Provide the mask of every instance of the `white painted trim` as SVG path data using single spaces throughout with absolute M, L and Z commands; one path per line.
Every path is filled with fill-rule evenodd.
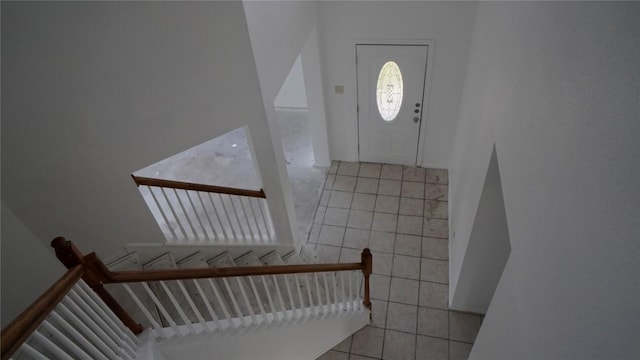
M 357 52 L 357 45 L 422 45 L 427 46 L 427 59 L 422 102 L 422 119 L 419 134 L 416 162 L 416 166 L 428 167 L 422 163 L 423 157 L 424 146 L 426 135 L 426 125 L 428 121 L 429 99 L 435 48 L 435 39 L 374 39 L 357 39 L 353 41 L 354 59 L 356 58 Z M 356 109 L 358 105 L 357 63 L 358 62 L 354 61 L 354 78 L 351 80 L 356 90 L 355 95 L 356 107 L 354 107 L 355 115 L 355 128 L 357 148 L 357 161 L 360 161 L 359 144 L 359 113 Z M 446 166 L 438 166 L 434 168 L 446 169 Z

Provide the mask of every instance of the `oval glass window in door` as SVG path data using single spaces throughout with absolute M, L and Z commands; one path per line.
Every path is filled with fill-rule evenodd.
M 376 87 L 376 99 L 378 110 L 382 119 L 389 122 L 394 120 L 397 116 L 399 114 L 403 99 L 403 81 L 400 69 L 396 62 L 392 61 L 387 61 L 382 67 L 379 74 Z

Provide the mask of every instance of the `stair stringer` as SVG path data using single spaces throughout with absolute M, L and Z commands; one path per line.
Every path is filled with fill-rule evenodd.
M 333 317 L 319 317 L 302 322 L 284 323 L 277 326 L 263 327 L 250 331 L 235 333 L 231 336 L 194 335 L 183 338 L 178 341 L 159 342 L 156 349 L 168 360 L 216 358 L 216 359 L 235 360 L 257 359 L 292 360 L 316 359 L 320 356 L 369 323 L 370 315 L 369 311 L 365 308 L 360 311 Z

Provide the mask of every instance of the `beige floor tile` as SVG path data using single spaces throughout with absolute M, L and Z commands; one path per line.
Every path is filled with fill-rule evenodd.
M 370 274 L 370 297 L 377 300 L 388 301 L 390 281 L 390 277 L 382 275 L 374 274 Z
M 346 191 L 353 192 L 355 188 L 357 178 L 353 176 L 349 176 L 337 175 L 333 184 L 332 190 Z
M 394 255 L 393 265 L 392 270 L 392 276 L 411 279 L 418 280 L 420 276 L 420 258 L 418 257 L 399 255 Z
M 424 199 L 408 198 L 402 197 L 400 200 L 399 214 L 404 215 L 419 216 L 423 216 L 424 212 Z
M 354 193 L 352 202 L 351 209 L 358 210 L 373 211 L 375 206 L 376 199 L 376 195 L 368 194 Z
M 400 196 L 402 184 L 402 182 L 398 180 L 394 180 L 380 179 L 379 184 L 377 195 L 381 195 Z
M 327 225 L 339 226 L 346 227 L 349 213 L 349 209 L 338 208 L 334 208 L 328 207 L 326 211 L 324 216 L 323 223 Z
M 444 201 L 432 200 L 425 200 L 424 207 L 424 216 L 429 218 L 433 218 L 448 219 L 448 202 Z
M 352 203 L 353 193 L 349 192 L 337 191 L 332 191 L 330 197 L 328 205 L 329 207 L 342 208 L 350 208 Z
M 381 357 L 384 337 L 384 329 L 367 326 L 354 334 L 353 337 L 351 349 L 351 353 L 354 354 L 380 358 Z
M 475 315 L 451 311 L 449 312 L 450 332 L 450 339 L 464 342 L 473 343 L 477 335 L 481 325 L 481 318 L 479 315 Z
M 449 232 L 448 224 L 448 220 L 424 218 L 423 225 L 423 236 L 430 237 L 447 239 Z
M 343 244 L 344 247 L 347 247 L 361 250 L 368 247 L 369 243 L 370 231 L 363 229 L 347 228 L 345 232 Z
M 385 330 L 383 359 L 388 360 L 415 360 L 415 347 L 416 335 L 389 330 Z
M 429 259 L 422 259 L 420 279 L 424 281 L 434 282 L 439 283 L 448 284 L 449 276 L 449 266 L 448 261 L 437 260 Z
M 399 215 L 398 218 L 397 229 L 397 233 L 402 234 L 418 235 L 422 235 L 423 225 L 423 217 L 403 215 Z
M 421 306 L 441 309 L 448 310 L 448 297 L 449 289 L 448 285 L 444 284 L 434 283 L 422 281 L 420 283 L 419 305 Z
M 396 237 L 395 233 L 389 232 L 372 231 L 370 237 L 369 246 L 372 251 L 392 253 L 394 251 L 395 237 Z M 374 219 L 375 222 L 375 216 Z
M 397 165 L 383 164 L 382 167 L 381 172 L 381 176 L 379 176 L 383 179 L 398 180 L 402 180 L 403 172 L 403 168 L 401 165 Z
M 425 183 L 425 199 L 429 199 L 443 201 L 448 201 L 448 185 Z
M 449 326 L 448 319 L 448 311 L 443 310 L 419 307 L 418 314 L 418 326 L 417 324 L 418 334 L 437 337 L 447 339 L 448 337 Z
M 386 322 L 388 302 L 375 299 L 371 299 L 372 305 L 372 313 L 371 326 L 382 328 L 386 327 Z
M 390 276 L 391 275 L 393 260 L 393 254 L 389 253 L 378 252 L 372 251 L 373 261 L 373 273 Z
M 441 339 L 437 338 L 419 335 L 417 336 L 416 353 L 416 359 L 423 360 L 449 360 L 449 355 L 448 340 Z
M 406 304 L 413 305 L 418 305 L 418 300 L 420 284 L 419 280 L 406 279 L 402 278 L 392 277 L 391 279 L 390 288 L 389 301 Z
M 422 237 L 413 235 L 401 234 L 397 234 L 394 253 L 400 255 L 419 256 L 421 249 Z
M 424 168 L 412 167 L 405 166 L 404 168 L 403 175 L 403 181 L 423 182 L 424 184 L 425 180 L 425 170 Z
M 360 164 L 356 162 L 349 162 L 341 161 L 338 166 L 337 173 L 338 175 L 342 175 L 357 176 L 359 171 Z
M 416 333 L 416 324 L 418 311 L 418 307 L 413 305 L 402 304 L 390 302 L 388 304 L 386 328 L 394 330 L 412 333 Z
M 378 186 L 379 180 L 376 178 L 358 177 L 355 189 L 355 192 L 359 193 L 376 194 L 378 190 Z
M 472 344 L 465 343 L 454 341 L 449 341 L 449 360 L 467 360 L 469 356 L 472 349 Z
M 320 231 L 318 242 L 320 244 L 336 246 L 342 246 L 345 229 L 344 227 L 340 227 L 328 225 L 322 225 Z
M 358 176 L 363 177 L 379 178 L 380 177 L 381 169 L 381 165 L 379 164 L 367 163 L 362 163 L 361 162 Z
M 402 181 L 402 186 L 401 197 L 416 198 L 423 199 L 424 197 L 425 184 L 420 182 L 414 182 Z
M 350 352 L 351 344 L 352 340 L 352 336 L 348 336 L 348 337 L 333 348 L 333 350 L 344 352 Z
M 373 217 L 373 212 L 360 210 L 350 210 L 349 215 L 347 226 L 352 228 L 367 229 L 371 229 Z
M 396 196 L 378 195 L 376 201 L 375 210 L 376 212 L 391 213 L 398 213 L 400 198 Z
M 380 213 L 374 213 L 373 221 L 372 230 L 376 231 L 391 232 L 395 232 L 396 228 L 398 215 L 394 214 Z
M 448 184 L 448 171 L 445 169 L 426 169 L 426 179 L 425 181 L 429 183 Z

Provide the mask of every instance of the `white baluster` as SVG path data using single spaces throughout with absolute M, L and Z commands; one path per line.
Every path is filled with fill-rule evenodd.
M 92 306 L 97 313 L 108 323 L 110 327 L 116 331 L 121 339 L 128 344 L 128 349 L 131 349 L 130 354 L 134 356 L 136 351 L 132 350 L 136 347 L 137 339 L 134 335 L 102 300 L 98 298 L 97 294 L 84 283 L 81 279 L 78 284 L 80 285 L 78 292 L 83 299 Z
M 266 312 L 263 305 L 263 302 L 258 292 L 252 277 L 247 277 L 253 293 L 254 294 L 257 301 L 257 304 L 259 308 L 261 314 L 262 322 L 266 322 L 267 318 L 266 316 Z
M 179 336 L 187 335 L 180 332 L 176 323 L 173 319 L 168 313 L 162 303 L 155 294 L 150 288 L 146 282 L 142 282 L 141 284 L 156 306 L 164 317 L 169 323 L 173 329 L 176 335 L 181 335 Z
M 172 216 L 175 220 L 176 225 L 179 227 L 180 231 L 180 236 L 178 236 L 176 240 L 179 241 L 185 241 L 189 238 L 186 232 L 183 227 L 182 222 L 178 217 L 175 211 L 174 207 L 169 200 L 169 199 L 165 190 L 165 188 L 159 187 L 160 190 L 166 203 L 168 208 L 171 212 Z
M 205 225 L 209 224 L 208 225 L 208 230 L 206 233 L 210 243 L 215 242 L 217 238 L 215 230 L 209 211 L 205 205 L 204 201 L 202 199 L 201 193 L 197 191 L 193 191 L 198 201 L 197 202 L 202 209 L 204 216 L 206 220 Z
M 55 311 L 53 311 L 50 315 L 51 320 L 55 322 L 56 324 L 62 328 L 74 338 L 76 342 L 83 346 L 83 347 L 92 354 L 89 358 L 95 359 L 108 360 L 108 359 L 93 343 L 77 330 L 66 320 Z
M 214 283 L 212 279 L 207 279 L 208 282 L 215 296 L 223 311 L 225 317 L 229 322 L 232 317 L 226 303 L 221 295 L 217 285 Z
M 273 317 L 272 321 L 277 321 L 277 310 L 275 306 L 271 295 L 271 291 L 268 286 L 267 282 L 267 278 L 264 276 L 260 276 L 260 278 L 263 284 L 270 308 Z
M 56 359 L 71 360 L 75 360 L 56 344 L 49 339 L 44 335 L 37 330 L 32 333 L 31 338 L 42 345 L 48 350 L 52 352 L 55 355 Z
M 82 320 L 85 325 L 92 330 L 95 335 L 101 339 L 107 345 L 109 350 L 104 353 L 108 356 L 113 357 L 117 356 L 113 349 L 119 348 L 118 344 L 111 338 L 109 336 L 85 311 L 70 297 L 66 297 L 63 301 L 64 304 L 68 305 L 69 309 L 74 311 L 75 315 Z
M 152 325 L 158 336 L 165 338 L 168 337 L 162 326 L 157 322 L 146 307 L 140 300 L 136 294 L 131 289 L 128 284 L 122 284 L 122 285 L 131 298 L 132 298 L 140 310 L 142 311 L 146 318 Z M 180 334 L 176 332 L 176 336 Z
M 285 281 L 286 287 L 287 292 L 292 312 L 292 316 L 296 317 L 296 306 L 293 298 L 292 293 L 290 286 L 290 280 L 287 274 L 283 275 Z
M 344 271 L 341 271 L 340 273 L 341 295 L 342 293 L 343 310 L 346 311 L 347 309 L 347 296 L 345 290 Z
M 276 289 L 276 293 L 278 297 L 279 302 L 283 312 L 282 317 L 284 318 L 287 314 L 286 307 L 284 303 L 280 288 L 276 279 L 275 275 L 272 275 L 272 279 Z
M 201 232 L 202 236 L 198 235 L 202 242 L 205 242 L 207 238 L 207 234 L 199 215 L 199 211 L 196 208 L 192 200 L 190 195 L 190 191 L 186 190 L 184 190 L 185 195 L 189 203 L 191 208 L 193 211 L 193 215 L 197 221 L 198 226 L 199 224 L 199 229 L 203 231 Z
M 92 343 L 107 357 L 114 358 L 116 355 L 102 339 L 98 336 L 77 316 L 68 309 L 63 303 L 59 303 L 58 306 L 59 311 L 77 328 L 78 328 L 80 332 L 84 334 L 89 340 Z
M 232 238 L 228 232 L 221 218 L 217 209 L 216 208 L 216 203 L 214 199 L 214 195 L 211 194 L 212 193 L 207 193 L 207 196 L 212 207 L 213 212 L 215 215 L 217 221 L 220 226 L 220 232 L 216 229 L 216 231 L 219 235 L 219 239 L 224 239 L 227 241 L 231 240 Z M 215 196 L 219 199 L 219 195 L 217 193 Z M 221 231 L 222 235 L 220 235 Z
M 41 325 L 41 327 L 52 335 L 56 340 L 62 342 L 63 346 L 67 348 L 77 356 L 81 358 L 87 359 L 91 357 L 73 342 L 73 341 L 60 331 L 54 326 L 46 320 L 44 320 Z
M 114 345 L 126 352 L 132 349 L 127 349 L 128 345 L 116 332 L 117 326 L 110 326 L 83 298 L 78 295 L 74 288 L 66 295 L 69 297 L 88 314 L 88 315 L 106 334 L 112 340 Z
M 260 238 L 261 242 L 266 242 L 269 238 L 268 230 L 268 226 L 265 221 L 264 216 L 261 209 L 261 198 L 251 198 L 250 201 L 253 213 L 257 221 L 258 226 L 260 233 Z M 256 212 L 256 206 L 258 210 Z
M 183 321 L 187 328 L 189 332 L 193 334 L 197 333 L 191 321 L 189 320 L 184 311 L 174 296 L 174 295 L 169 289 L 164 281 L 159 281 L 160 286 L 162 287 L 165 293 Z
M 189 242 L 197 237 L 196 232 L 190 218 L 184 206 L 180 196 L 177 189 L 170 189 L 172 190 L 175 201 L 179 207 L 178 213 L 185 221 L 186 219 L 186 224 L 183 224 L 184 220 L 179 220 L 182 225 L 183 229 L 186 229 L 188 226 L 189 233 L 185 232 L 186 237 L 184 241 Z
M 246 292 L 243 285 L 242 286 L 243 281 L 240 277 L 236 277 L 237 282 L 246 307 L 248 310 L 253 323 L 253 324 L 257 324 L 257 319 L 255 315 L 255 313 L 249 300 Z
M 303 274 L 305 278 L 307 291 L 309 300 L 309 317 L 313 311 L 314 305 L 313 298 L 311 293 L 311 289 L 310 282 L 308 278 L 308 274 Z
M 196 279 L 192 280 L 198 292 L 202 296 L 202 300 L 204 303 L 211 317 L 215 323 L 218 330 L 222 330 L 222 326 L 220 320 L 215 312 L 212 307 L 210 302 L 205 293 Z
M 237 300 L 235 297 L 234 293 L 232 292 L 228 282 L 226 278 L 222 278 L 222 280 L 224 284 L 229 297 L 231 299 L 232 303 L 233 306 L 237 314 L 237 317 L 239 317 L 242 324 L 242 325 L 246 326 L 248 325 L 244 316 L 241 311 Z
M 205 320 L 195 305 L 191 297 L 184 286 L 183 282 L 180 280 L 176 281 L 183 295 L 186 299 L 191 309 L 194 313 L 201 325 L 204 331 L 205 330 L 207 329 L 212 330 L 209 326 L 208 327 Z M 205 294 L 200 293 L 203 295 Z
M 28 344 L 27 343 L 23 343 L 20 348 L 25 354 L 30 355 L 33 359 L 38 360 L 50 360 L 50 359 L 42 354 L 34 348 Z
M 300 305 L 300 317 L 304 317 L 306 313 L 306 308 L 301 289 L 300 290 L 301 286 L 299 281 L 298 274 L 293 274 L 295 280 L 298 297 Z
M 154 192 L 154 188 L 159 190 L 159 188 L 147 186 L 147 187 L 155 205 L 158 209 L 162 217 L 164 223 L 170 231 L 172 238 L 169 242 L 178 241 L 178 236 L 177 232 L 173 227 L 170 220 L 167 215 L 167 209 L 163 208 Z M 166 201 L 166 196 L 165 199 Z M 177 224 L 177 219 L 176 222 Z

